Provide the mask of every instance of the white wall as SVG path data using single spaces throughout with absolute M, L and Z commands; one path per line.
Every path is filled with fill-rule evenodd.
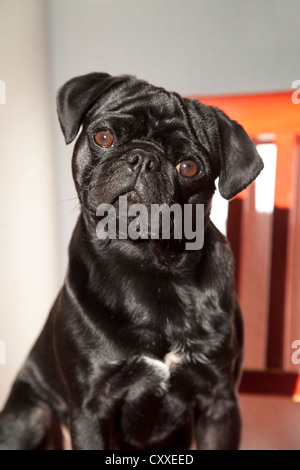
M 58 257 L 54 173 L 53 144 L 49 95 L 49 77 L 48 56 L 45 38 L 46 19 L 44 14 L 43 3 L 38 0 L 0 0 L 0 79 L 6 83 L 6 104 L 0 104 L 0 299 L 0 340 L 5 344 L 6 356 L 6 365 L 0 357 L 0 409 L 16 372 L 26 355 L 43 323 L 58 287 Z

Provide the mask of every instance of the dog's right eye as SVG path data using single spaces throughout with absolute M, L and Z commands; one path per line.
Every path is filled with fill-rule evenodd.
M 102 147 L 112 147 L 114 143 L 114 137 L 112 133 L 110 131 L 106 130 L 101 130 L 95 134 L 94 139 L 97 145 L 101 146 Z

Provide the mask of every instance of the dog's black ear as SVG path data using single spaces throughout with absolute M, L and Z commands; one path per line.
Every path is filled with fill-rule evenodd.
M 66 143 L 68 144 L 73 141 L 77 134 L 87 111 L 98 98 L 113 85 L 122 81 L 126 78 L 123 76 L 118 76 L 114 77 L 106 73 L 89 73 L 89 74 L 76 77 L 65 83 L 59 90 L 57 94 L 57 110 L 62 131 L 64 135 Z
M 232 198 L 245 188 L 256 178 L 263 168 L 263 162 L 256 149 L 256 146 L 240 124 L 232 120 L 224 113 L 215 107 L 214 109 L 217 118 L 221 141 L 221 155 L 219 183 L 219 190 L 222 196 L 228 200 Z

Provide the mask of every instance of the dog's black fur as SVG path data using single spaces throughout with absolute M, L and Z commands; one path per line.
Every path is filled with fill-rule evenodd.
M 75 146 L 72 166 L 75 183 L 82 209 L 69 247 L 69 269 L 64 283 L 43 330 L 18 376 L 0 418 L 0 449 L 35 449 L 41 445 L 54 415 L 69 429 L 74 449 L 188 449 L 194 434 L 198 449 L 237 449 L 239 444 L 240 420 L 237 393 L 242 361 L 243 337 L 242 319 L 234 288 L 232 254 L 225 238 L 210 221 L 209 214 L 217 176 L 221 195 L 229 200 L 252 182 L 262 169 L 262 162 L 253 143 L 240 125 L 230 119 L 221 111 L 154 86 L 130 76 L 113 77 L 103 73 L 92 73 L 68 81 L 58 92 L 58 114 L 66 142 L 74 140 L 82 125 L 82 130 Z M 184 243 L 177 240 L 99 240 L 96 235 L 96 208 L 102 202 L 114 204 L 119 196 L 128 194 L 130 203 L 139 201 L 149 206 L 153 203 L 205 204 L 205 235 L 203 249 L 186 252 Z M 188 178 L 176 172 L 176 165 L 185 160 L 194 160 L 200 169 L 195 176 Z M 114 146 L 104 148 L 95 143 L 94 136 L 102 128 L 114 134 Z

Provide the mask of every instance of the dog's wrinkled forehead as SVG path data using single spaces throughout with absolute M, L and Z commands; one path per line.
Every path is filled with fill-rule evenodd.
M 99 126 L 106 127 L 115 132 L 120 134 L 120 139 L 125 138 L 138 139 L 151 140 L 163 146 L 174 145 L 179 151 L 181 146 L 198 146 L 199 150 L 204 149 L 208 152 L 213 152 L 218 136 L 216 125 L 212 128 L 210 120 L 206 120 L 204 105 L 202 120 L 198 110 L 194 117 L 191 113 L 193 106 L 191 100 L 185 100 L 177 94 L 149 84 L 140 80 L 132 78 L 110 90 L 97 100 L 87 114 L 83 125 L 90 125 L 95 121 Z M 212 134 L 213 129 L 215 136 L 210 139 L 208 134 Z M 200 129 L 198 124 L 195 120 L 199 121 Z
M 178 101 L 180 97 L 174 93 L 170 93 L 165 90 L 138 79 L 132 77 L 121 83 L 113 87 L 100 97 L 97 103 L 103 106 L 103 111 L 109 111 L 119 113 L 131 113 L 141 112 L 147 115 L 147 112 L 156 114 L 156 118 L 172 117 L 178 110 Z

